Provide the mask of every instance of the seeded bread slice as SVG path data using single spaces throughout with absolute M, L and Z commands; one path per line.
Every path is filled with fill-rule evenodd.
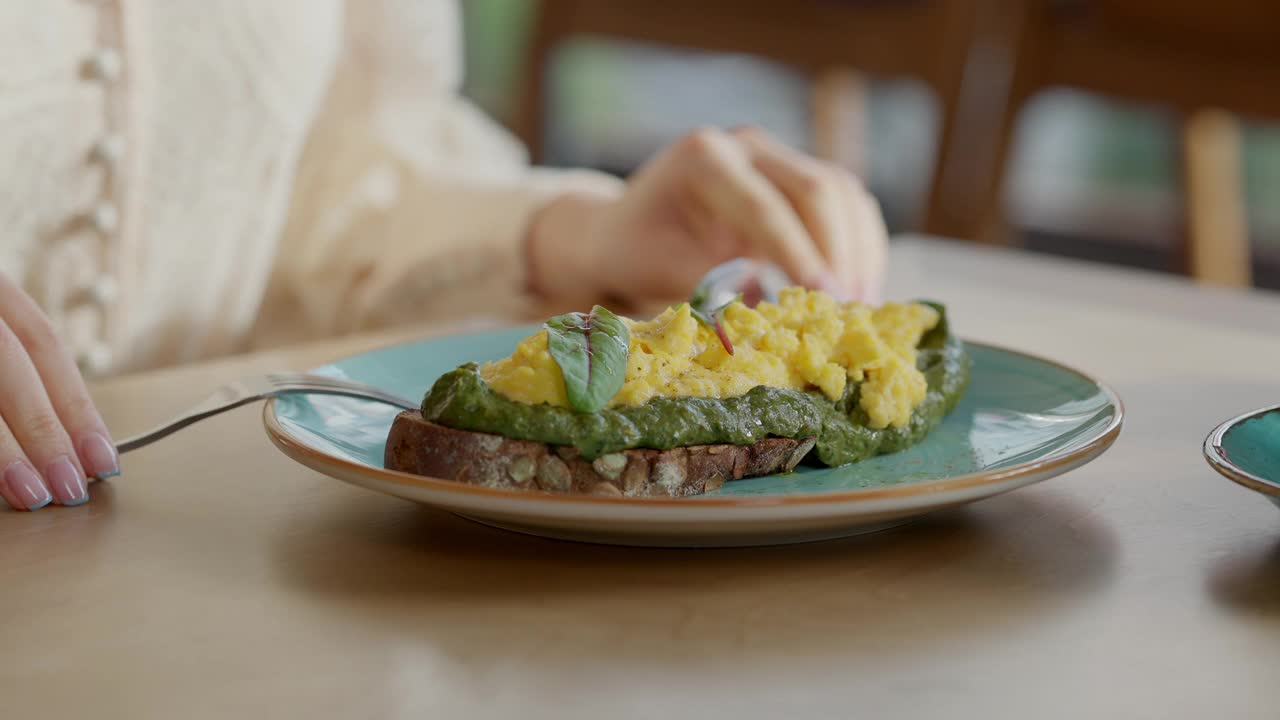
M 715 490 L 729 480 L 792 471 L 813 447 L 816 439 L 767 438 L 749 446 L 723 444 L 694 446 L 669 450 L 636 449 L 605 455 L 592 461 L 581 457 L 574 448 L 506 438 L 500 435 L 451 429 L 425 420 L 418 411 L 405 411 L 395 419 L 386 444 L 385 465 L 388 469 L 489 487 L 539 490 L 562 494 L 587 494 L 621 496 L 692 496 Z

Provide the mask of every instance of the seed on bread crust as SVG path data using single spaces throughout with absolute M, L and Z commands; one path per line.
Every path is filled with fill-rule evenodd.
M 687 451 L 683 448 L 676 448 L 661 455 L 653 466 L 652 474 L 656 487 L 651 487 L 651 494 L 666 494 L 672 496 L 679 496 L 690 478 L 687 469 Z
M 623 474 L 623 491 L 629 496 L 636 496 L 642 494 L 647 486 L 649 475 L 649 462 L 642 456 L 631 457 L 631 459 Z
M 813 448 L 816 444 L 816 438 L 810 438 L 794 448 L 786 462 L 784 467 L 787 472 L 793 471 Z
M 570 488 L 571 475 L 569 469 L 563 459 L 550 455 L 544 455 L 538 459 L 537 474 L 538 482 L 542 489 L 555 492 L 567 492 Z
M 611 453 L 601 456 L 592 462 L 592 467 L 597 473 L 614 481 L 618 480 L 621 476 L 622 472 L 627 467 L 627 456 L 621 453 Z
M 508 466 L 507 472 L 511 479 L 520 487 L 528 487 L 536 472 L 537 466 L 536 462 L 528 456 L 522 455 L 513 458 Z
M 602 481 L 595 484 L 591 490 L 591 494 L 605 496 L 621 496 L 622 492 L 614 483 L 607 481 Z

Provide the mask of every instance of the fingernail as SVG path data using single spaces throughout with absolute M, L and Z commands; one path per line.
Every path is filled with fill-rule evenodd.
M 101 480 L 120 475 L 118 452 L 107 438 L 99 433 L 95 432 L 87 435 L 81 440 L 80 447 L 81 460 L 86 463 L 86 472 Z
M 12 495 L 26 506 L 19 509 L 36 510 L 49 504 L 53 500 L 52 496 L 33 469 L 24 461 L 15 461 L 8 466 L 3 475 L 3 480 Z
M 60 504 L 68 506 L 78 505 L 88 500 L 86 480 L 68 457 L 63 456 L 49 464 L 46 469 L 45 476 L 55 497 Z
M 853 300 L 853 294 L 841 283 L 837 279 L 833 273 L 829 272 L 824 272 L 817 280 L 816 285 L 818 289 L 832 296 L 839 302 L 849 302 Z

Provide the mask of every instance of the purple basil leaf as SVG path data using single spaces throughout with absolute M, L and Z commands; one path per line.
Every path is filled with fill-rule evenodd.
M 548 332 L 549 351 L 561 369 L 570 406 L 579 412 L 593 413 L 603 409 L 624 384 L 630 341 L 628 328 L 617 316 L 604 307 L 596 305 L 589 314 L 571 313 L 551 318 L 545 325 Z

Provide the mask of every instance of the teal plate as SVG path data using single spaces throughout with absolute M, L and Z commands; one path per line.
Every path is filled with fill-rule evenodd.
M 1217 427 L 1205 440 L 1204 455 L 1211 466 L 1222 475 L 1269 498 L 1272 502 L 1280 506 L 1280 405 L 1251 412 L 1228 421 Z
M 800 468 L 794 473 L 733 481 L 716 491 L 696 498 L 571 496 L 476 486 L 390 471 L 383 467 L 384 442 L 396 410 L 378 404 L 330 396 L 288 396 L 269 403 L 263 416 L 270 438 L 288 456 L 322 473 L 369 488 L 442 508 L 487 523 L 525 532 L 570 539 L 627 544 L 695 546 L 765 544 L 842 536 L 884 527 L 923 513 L 980 499 L 1066 472 L 1097 457 L 1118 438 L 1124 411 L 1114 391 L 1090 377 L 1047 360 L 982 344 L 967 343 L 973 362 L 971 385 L 959 405 L 922 443 L 903 452 L 837 468 Z M 480 334 L 452 336 L 377 350 L 318 368 L 317 373 L 363 381 L 409 397 L 420 397 L 436 377 L 467 361 L 500 359 L 535 328 L 526 327 Z

